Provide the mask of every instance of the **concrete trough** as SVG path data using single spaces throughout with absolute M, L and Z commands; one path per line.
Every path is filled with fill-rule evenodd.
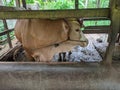
M 76 63 L 60 63 L 56 62 L 48 63 L 42 63 L 28 62 L 24 63 L 20 62 L 10 62 L 4 63 L 6 62 L 1 62 L 0 65 L 0 90 L 120 90 L 120 63 L 113 63 L 112 66 L 108 67 L 102 66 L 100 64 L 96 63 L 88 63 L 84 64 Z

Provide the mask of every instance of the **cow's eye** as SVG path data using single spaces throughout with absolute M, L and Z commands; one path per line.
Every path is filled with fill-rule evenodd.
M 76 29 L 76 32 L 79 32 L 79 29 Z

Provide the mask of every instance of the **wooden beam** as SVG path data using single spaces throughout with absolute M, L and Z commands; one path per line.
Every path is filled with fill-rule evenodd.
M 9 11 L 0 10 L 0 19 L 5 19 L 3 18 L 10 19 L 18 19 L 33 18 L 44 18 L 42 19 L 49 18 L 80 18 L 87 17 L 85 18 L 90 17 L 104 17 L 109 18 L 109 8 L 100 9 L 101 8 L 97 9 L 87 9 L 71 10 L 33 10 L 35 11 L 30 10 L 26 10 L 20 11 L 21 10 Z

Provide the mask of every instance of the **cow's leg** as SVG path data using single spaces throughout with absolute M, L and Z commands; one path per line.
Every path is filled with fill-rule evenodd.
M 114 11 L 114 12 L 111 19 L 112 19 L 112 28 L 111 33 L 110 42 L 105 54 L 105 56 L 103 62 L 105 64 L 111 65 L 112 61 L 112 56 L 115 45 L 117 35 L 119 30 L 120 22 L 120 13 L 119 15 L 120 12 L 118 11 Z

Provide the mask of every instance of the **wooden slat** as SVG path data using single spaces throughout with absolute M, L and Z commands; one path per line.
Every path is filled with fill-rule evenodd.
M 29 18 L 75 18 L 73 17 L 77 18 L 90 17 L 108 17 L 109 19 L 109 8 L 105 8 L 103 9 L 97 8 L 99 9 L 87 9 L 71 10 L 34 10 L 36 11 L 29 10 L 19 11 L 21 10 L 10 11 L 6 11 L 0 10 L 0 18 L 2 19 L 6 18 L 7 19 L 18 19 L 22 18 L 20 19 Z
M 10 35 L 9 33 L 5 33 L 7 34 L 7 38 L 8 42 L 10 48 L 12 48 L 12 44 L 11 40 Z M 6 20 L 4 19 L 3 21 L 4 25 L 4 29 L 8 30 L 8 28 Z
M 87 34 L 91 34 L 100 33 L 98 34 L 103 33 L 108 33 L 110 31 L 106 30 L 95 30 L 97 29 L 93 30 L 92 29 L 90 30 L 84 30 L 83 33 Z
M 110 26 L 88 26 L 84 28 L 86 29 L 84 31 L 82 31 L 86 34 L 93 33 L 91 34 L 96 33 L 108 33 L 110 29 Z
M 13 31 L 15 29 L 8 29 L 10 30 L 6 30 L 2 32 L 0 32 L 0 36 L 4 35 Z

